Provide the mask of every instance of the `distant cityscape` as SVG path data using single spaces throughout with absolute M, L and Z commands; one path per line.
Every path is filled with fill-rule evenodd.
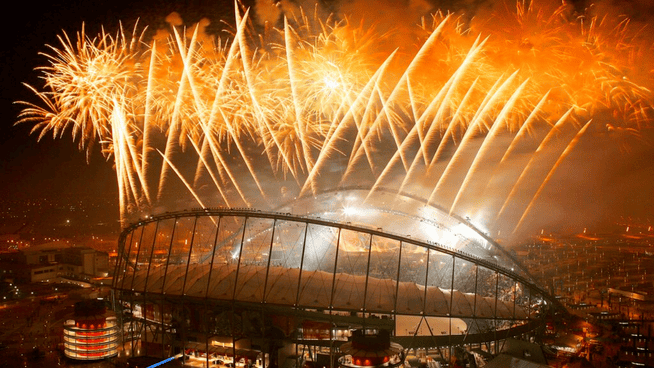
M 16 200 L 5 199 L 0 201 L 0 251 L 17 250 L 23 247 L 60 240 L 81 245 L 91 246 L 97 249 L 105 250 L 106 241 L 115 240 L 120 231 L 120 225 L 118 221 L 118 209 L 115 200 L 104 199 L 95 197 L 86 198 L 72 198 Z

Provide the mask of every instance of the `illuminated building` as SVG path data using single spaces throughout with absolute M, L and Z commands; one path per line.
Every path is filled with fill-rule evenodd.
M 285 359 L 298 359 L 300 364 L 310 361 L 320 366 L 333 366 L 344 353 L 340 348 L 355 329 L 392 331 L 391 341 L 418 355 L 420 351 L 433 352 L 446 360 L 451 346 L 466 344 L 490 351 L 497 350 L 498 342 L 512 336 L 527 336 L 542 323 L 542 318 L 556 302 L 530 280 L 500 247 L 468 235 L 449 242 L 457 249 L 420 240 L 421 234 L 404 236 L 347 222 L 246 209 L 203 209 L 150 217 L 125 229 L 118 243 L 121 250 L 113 285 L 120 317 L 133 347 L 141 342 L 141 354 L 167 356 L 183 351 L 212 363 L 226 356 L 237 361 L 252 362 L 260 358 L 265 367 L 274 361 L 281 365 Z M 448 222 L 449 229 L 459 226 Z
M 118 352 L 118 341 L 119 333 L 117 321 L 115 316 L 112 312 L 108 312 L 102 301 L 93 300 L 75 303 L 75 308 L 74 319 L 68 320 L 64 323 L 64 353 L 69 358 L 77 360 L 98 360 L 116 356 Z
M 354 330 L 352 337 L 352 341 L 342 344 L 340 349 L 344 356 L 339 359 L 340 366 L 346 368 L 372 367 L 383 368 L 393 368 L 401 365 L 404 359 L 402 346 L 398 344 L 390 342 L 390 336 L 387 330 L 381 330 L 378 334 L 370 335 L 361 330 Z

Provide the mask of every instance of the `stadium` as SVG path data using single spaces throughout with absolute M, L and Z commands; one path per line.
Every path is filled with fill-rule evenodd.
M 45 82 L 43 90 L 29 86 L 41 104 L 25 103 L 18 122 L 33 124 L 40 137 L 68 132 L 88 156 L 97 145 L 115 168 L 122 229 L 113 284 L 115 311 L 129 354 L 167 357 L 175 355 L 204 358 L 203 365 L 251 363 L 261 366 L 334 366 L 351 334 L 388 331 L 391 343 L 401 345 L 409 358 L 450 361 L 459 347 L 495 354 L 509 337 L 529 338 L 550 311 L 562 308 L 494 238 L 517 241 L 556 214 L 567 223 L 581 218 L 583 203 L 609 203 L 586 185 L 604 177 L 604 161 L 652 126 L 650 78 L 651 42 L 641 47 L 643 31 L 629 31 L 622 17 L 572 16 L 570 4 L 555 2 L 539 6 L 517 2 L 515 11 L 506 7 L 482 26 L 448 12 L 436 12 L 402 35 L 373 29 L 337 16 L 277 14 L 269 26 L 261 28 L 250 11 L 235 4 L 233 26 L 226 26 L 225 38 L 211 34 L 206 18 L 187 28 L 178 13 L 171 13 L 151 41 L 144 30 L 103 32 L 94 38 L 79 31 L 76 42 L 66 35 L 46 56 L 48 66 L 39 69 Z
M 113 284 L 117 309 L 127 336 L 125 342 L 135 353 L 165 357 L 180 353 L 206 360 L 206 366 L 229 359 L 267 366 L 334 366 L 341 355 L 339 348 L 355 330 L 374 331 L 391 330 L 391 341 L 400 345 L 412 356 L 449 361 L 456 346 L 494 353 L 509 336 L 527 338 L 542 326 L 543 318 L 557 302 L 537 286 L 512 256 L 464 219 L 458 218 L 432 206 L 420 205 L 420 199 L 386 193 L 365 204 L 359 201 L 362 190 L 352 188 L 299 199 L 277 212 L 264 212 L 247 208 L 207 208 L 150 216 L 126 228 L 120 238 L 120 258 Z M 302 209 L 311 215 L 298 215 Z

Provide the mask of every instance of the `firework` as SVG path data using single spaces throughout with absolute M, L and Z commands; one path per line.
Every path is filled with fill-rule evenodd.
M 74 43 L 65 34 L 47 56 L 48 66 L 39 69 L 46 83 L 42 91 L 32 88 L 42 104 L 27 104 L 18 121 L 35 123 L 34 131 L 62 135 L 67 128 L 88 154 L 96 142 L 115 165 L 123 220 L 179 205 L 170 203 L 184 192 L 201 207 L 225 205 L 275 209 L 292 199 L 355 185 L 367 188 L 366 202 L 381 192 L 409 193 L 456 215 L 471 214 L 488 228 L 518 212 L 512 228 L 520 226 L 553 174 L 592 125 L 636 137 L 649 126 L 652 112 L 651 77 L 644 66 L 651 50 L 639 32 L 631 32 L 626 19 L 575 14 L 569 5 L 549 7 L 519 2 L 513 10 L 492 15 L 497 19 L 467 21 L 466 15 L 436 13 L 414 30 L 412 42 L 387 53 L 390 37 L 347 21 L 304 14 L 286 18 L 279 27 L 260 30 L 250 22 L 250 12 L 235 10 L 235 26 L 226 39 L 205 34 L 206 20 L 188 28 L 173 24 L 147 43 L 142 32 L 120 30 L 114 35 L 103 33 L 92 39 L 82 29 Z M 505 194 L 486 198 L 488 191 Z M 527 192 L 528 202 L 516 195 Z

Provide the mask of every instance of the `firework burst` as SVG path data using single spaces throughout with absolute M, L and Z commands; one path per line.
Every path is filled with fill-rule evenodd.
M 123 221 L 150 212 L 186 191 L 199 206 L 253 206 L 273 209 L 291 198 L 354 185 L 367 188 L 367 201 L 380 190 L 408 193 L 454 214 L 473 213 L 489 228 L 513 212 L 512 228 L 520 227 L 545 185 L 596 119 L 613 132 L 630 132 L 634 137 L 650 125 L 652 111 L 651 74 L 642 67 L 652 51 L 639 30 L 631 31 L 627 19 L 575 14 L 569 5 L 546 6 L 519 1 L 515 7 L 469 23 L 463 14 L 435 13 L 412 32 L 412 42 L 385 53 L 392 38 L 347 21 L 304 14 L 286 18 L 279 27 L 260 30 L 250 22 L 249 12 L 235 11 L 235 25 L 226 39 L 205 34 L 206 20 L 186 29 L 177 23 L 145 43 L 143 31 L 103 33 L 92 39 L 81 30 L 74 44 L 65 34 L 46 57 L 50 65 L 39 69 L 45 82 L 42 92 L 30 86 L 42 104 L 27 104 L 18 122 L 33 122 L 41 137 L 51 131 L 59 137 L 68 128 L 87 154 L 97 141 L 115 162 Z M 530 192 L 528 202 L 517 198 L 518 193 Z M 506 194 L 490 198 L 485 195 L 490 191 Z

